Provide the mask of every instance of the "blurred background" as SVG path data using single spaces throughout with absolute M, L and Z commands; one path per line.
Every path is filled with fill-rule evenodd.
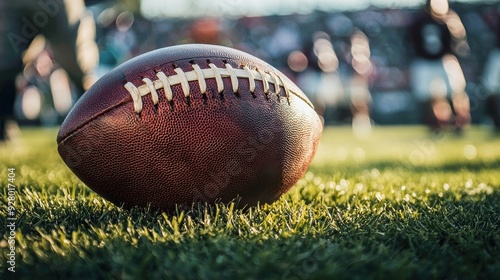
M 74 103 L 93 82 L 116 66 L 138 55 L 155 49 L 179 44 L 194 43 L 219 44 L 239 49 L 257 56 L 279 69 L 297 83 L 309 97 L 327 125 L 352 125 L 355 133 L 368 133 L 373 125 L 427 124 L 432 131 L 449 129 L 460 133 L 470 124 L 481 124 L 498 129 L 498 97 L 500 90 L 500 2 L 496 1 L 396 0 L 266 0 L 245 1 L 241 0 L 183 1 L 139 0 L 104 1 L 95 0 L 81 1 L 45 0 L 17 6 L 0 0 L 0 30 L 3 40 L 0 49 L 2 62 L 18 56 L 23 62 L 3 63 L 0 91 L 4 126 L 13 120 L 22 125 L 38 125 L 51 126 L 60 124 Z M 11 84 L 15 84 L 15 96 L 9 99 L 13 90 Z

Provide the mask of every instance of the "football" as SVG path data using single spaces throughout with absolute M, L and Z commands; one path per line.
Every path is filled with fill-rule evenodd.
M 237 201 L 240 208 L 275 201 L 292 187 L 305 173 L 317 149 L 323 126 L 310 101 L 300 89 L 282 73 L 265 62 L 249 54 L 230 48 L 212 45 L 180 45 L 156 50 L 136 57 L 115 68 L 100 79 L 79 99 L 62 124 L 57 137 L 58 151 L 63 160 L 81 181 L 104 198 L 117 205 L 129 208 L 135 206 L 165 211 L 173 210 L 177 207 L 190 207 L 193 203 L 204 202 L 208 203 Z

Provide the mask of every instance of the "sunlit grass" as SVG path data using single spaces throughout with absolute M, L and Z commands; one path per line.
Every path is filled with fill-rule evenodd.
M 49 279 L 54 277 L 76 279 L 227 279 L 415 279 L 455 278 L 462 279 L 493 278 L 500 274 L 500 139 L 492 137 L 486 129 L 472 128 L 461 138 L 450 135 L 430 137 L 422 127 L 376 128 L 368 138 L 353 137 L 350 128 L 326 128 L 318 153 L 309 170 L 293 189 L 273 205 L 263 205 L 243 211 L 235 209 L 233 204 L 208 207 L 200 206 L 190 212 L 173 214 L 151 213 L 144 209 L 122 210 L 104 200 L 86 187 L 68 170 L 56 152 L 55 129 L 24 129 L 22 138 L 13 143 L 0 145 L 0 183 L 3 188 L 1 220 L 2 232 L 0 263 L 2 277 Z M 17 192 L 16 212 L 16 273 L 7 272 L 7 168 L 15 168 Z

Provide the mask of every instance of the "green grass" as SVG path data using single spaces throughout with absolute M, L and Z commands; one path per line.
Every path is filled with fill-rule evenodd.
M 0 184 L 3 192 L 1 204 L 0 278 L 39 279 L 262 279 L 490 279 L 500 276 L 500 138 L 493 138 L 485 128 L 471 128 L 462 139 L 449 135 L 431 138 L 422 127 L 404 127 L 376 128 L 369 138 L 355 138 L 349 128 L 326 128 L 317 156 L 306 174 L 292 190 L 275 203 L 252 208 L 245 212 L 234 209 L 234 205 L 217 205 L 213 207 L 198 207 L 195 212 L 173 214 L 149 213 L 144 209 L 123 210 L 105 201 L 82 184 L 60 160 L 55 148 L 55 129 L 24 129 L 22 138 L 15 143 L 0 145 Z M 8 236 L 7 221 L 7 168 L 15 168 L 17 192 L 16 209 L 16 273 L 7 271 Z

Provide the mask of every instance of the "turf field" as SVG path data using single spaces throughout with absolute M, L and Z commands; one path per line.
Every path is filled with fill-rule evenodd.
M 431 138 L 423 127 L 377 127 L 369 137 L 357 138 L 348 127 L 327 128 L 317 155 L 308 172 L 291 191 L 274 204 L 251 208 L 244 212 L 234 209 L 234 205 L 218 205 L 214 207 L 199 207 L 193 212 L 172 214 L 152 214 L 140 209 L 125 211 L 110 204 L 84 186 L 66 167 L 56 152 L 55 129 L 23 129 L 21 139 L 14 143 L 0 145 L 0 184 L 2 188 L 0 278 L 37 279 L 353 279 L 494 279 L 500 275 L 500 137 L 494 138 L 486 128 L 473 127 L 461 138 L 450 135 Z M 9 272 L 11 221 L 15 217 L 15 273 Z M 8 212 L 8 200 L 15 196 L 14 212 Z M 9 193 L 9 178 L 14 179 L 15 190 Z

